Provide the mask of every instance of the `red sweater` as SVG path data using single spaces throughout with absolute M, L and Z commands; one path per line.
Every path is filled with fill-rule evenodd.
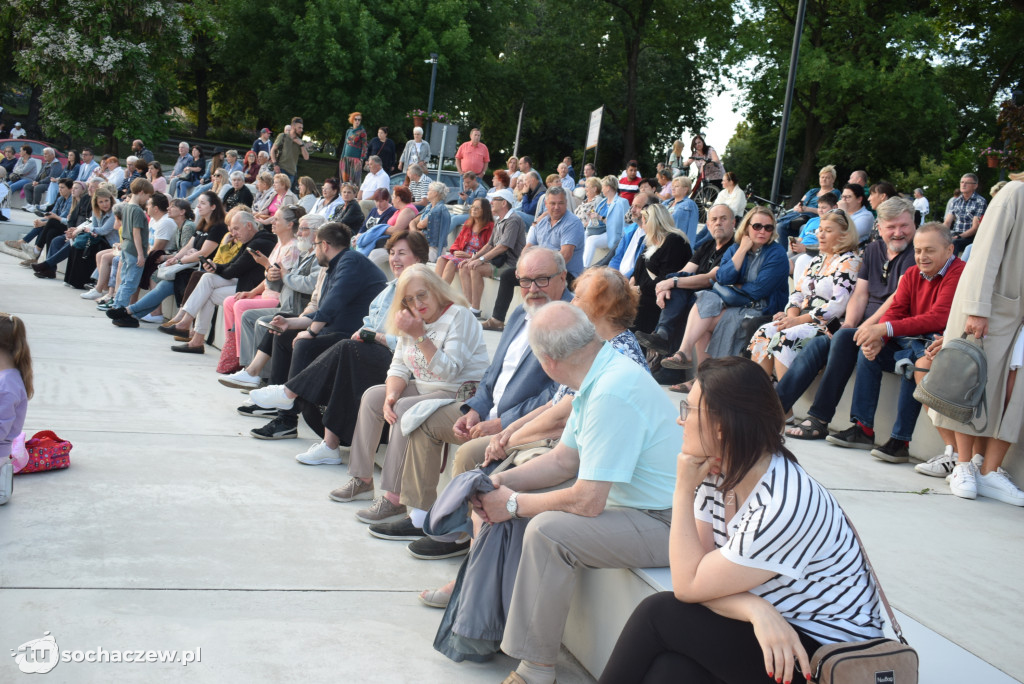
M 945 329 L 951 306 L 958 282 L 966 263 L 955 257 L 944 275 L 937 275 L 929 281 L 922 276 L 918 267 L 914 264 L 908 268 L 899 283 L 892 304 L 880 321 L 882 323 L 890 323 L 894 335 L 898 337 L 940 333 Z

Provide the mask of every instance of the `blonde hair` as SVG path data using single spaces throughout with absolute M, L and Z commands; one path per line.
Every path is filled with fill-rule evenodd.
M 837 177 L 835 167 L 832 165 L 826 165 L 819 170 L 819 176 L 823 174 L 829 174 L 832 178 L 834 183 Z
M 405 308 L 402 302 L 410 288 L 412 280 L 420 280 L 423 285 L 438 301 L 439 305 L 442 310 L 453 304 L 468 308 L 468 302 L 432 270 L 422 263 L 417 263 L 405 268 L 398 280 L 392 302 L 387 315 L 387 329 L 389 333 L 396 335 L 403 335 L 396 323 L 398 314 Z
M 774 227 L 776 224 L 775 218 L 771 211 L 768 207 L 758 205 L 750 209 L 741 221 L 734 235 L 734 242 L 739 245 L 747 231 L 748 226 L 752 221 L 753 217 L 757 215 L 764 215 L 770 218 Z
M 665 239 L 669 234 L 674 233 L 681 235 L 685 241 L 689 242 L 685 235 L 675 227 L 673 220 L 667 209 L 658 202 L 647 206 L 640 212 L 644 219 L 643 228 L 650 246 L 659 246 L 663 244 Z
M 856 249 L 859 243 L 859 235 L 853 222 L 849 215 L 843 209 L 835 208 L 826 213 L 820 220 L 819 226 L 825 222 L 829 222 L 835 224 L 839 228 L 841 237 L 834 250 L 834 254 L 840 254 L 852 251 Z
M 672 185 L 685 185 L 688 191 L 692 188 L 692 180 L 687 176 L 680 176 L 676 176 L 676 177 L 672 179 Z
M 27 340 L 27 334 L 24 322 L 18 317 L 8 313 L 0 312 L 0 349 L 7 351 L 11 354 L 15 369 L 20 373 L 27 397 L 31 398 L 34 394 L 32 365 L 31 356 Z

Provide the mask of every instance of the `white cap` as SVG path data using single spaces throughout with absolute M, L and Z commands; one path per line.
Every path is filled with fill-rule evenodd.
M 491 193 L 489 199 L 493 202 L 494 199 L 501 199 L 507 202 L 510 206 L 514 204 L 514 198 L 512 193 L 508 188 L 504 188 Z

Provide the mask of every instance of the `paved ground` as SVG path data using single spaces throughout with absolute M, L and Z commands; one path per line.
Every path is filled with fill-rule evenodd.
M 234 413 L 244 396 L 215 382 L 215 354 L 200 357 L 171 354 L 167 338 L 149 329 L 121 330 L 58 282 L 36 280 L 10 256 L 0 255 L 0 308 L 28 321 L 38 383 L 25 431 L 52 428 L 75 444 L 69 471 L 16 477 L 15 498 L 0 511 L 0 643 L 13 648 L 50 630 L 63 650 L 201 649 L 201 662 L 189 665 L 61 663 L 45 681 L 87 682 L 146 681 L 275 682 L 286 680 L 374 682 L 498 682 L 512 665 L 505 657 L 485 665 L 450 663 L 430 646 L 441 613 L 418 605 L 416 591 L 441 584 L 456 572 L 458 561 L 425 562 L 412 559 L 399 544 L 372 539 L 352 515 L 353 506 L 330 502 L 325 494 L 347 478 L 344 466 L 300 467 L 291 458 L 313 441 L 304 425 L 297 441 L 257 442 L 246 435 L 259 422 Z M 1024 559 L 1024 511 L 989 500 L 966 502 L 950 495 L 942 480 L 920 477 L 910 467 L 881 464 L 862 452 L 849 452 L 819 443 L 793 445 L 804 466 L 834 492 L 856 522 L 895 607 L 915 620 L 908 630 L 919 644 L 939 644 L 957 676 L 928 681 L 1010 682 L 1024 679 L 1020 577 Z M 567 656 L 558 671 L 561 683 L 591 681 Z M 0 666 L 0 682 L 21 681 L 13 659 Z M 943 645 L 938 634 L 963 647 L 963 651 Z

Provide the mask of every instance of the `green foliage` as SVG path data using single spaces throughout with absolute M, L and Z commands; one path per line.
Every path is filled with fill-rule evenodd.
M 1016 104 L 1011 100 L 1007 100 L 1002 104 L 997 121 L 1001 128 L 1001 133 L 1007 155 L 999 161 L 1003 167 L 1012 170 L 1019 170 L 1024 168 L 1024 106 Z
M 18 36 L 21 47 L 14 55 L 17 72 L 25 80 L 41 87 L 42 125 L 49 134 L 65 133 L 84 139 L 95 138 L 97 129 L 104 131 L 108 140 L 141 137 L 151 140 L 163 137 L 166 127 L 164 115 L 171 105 L 175 81 L 173 73 L 174 61 L 190 53 L 189 34 L 174 5 L 153 0 L 11 0 L 10 8 L 23 22 Z

